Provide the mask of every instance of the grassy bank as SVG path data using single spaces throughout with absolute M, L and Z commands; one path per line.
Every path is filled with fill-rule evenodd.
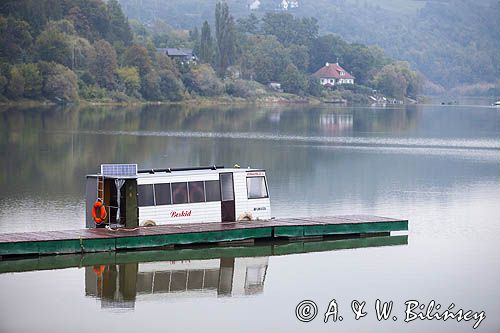
M 80 105 L 110 105 L 117 106 L 121 105 L 125 106 L 136 105 L 196 105 L 201 106 L 218 105 L 241 104 L 258 104 L 262 105 L 267 104 L 321 104 L 321 99 L 309 96 L 305 97 L 284 93 L 277 93 L 275 94 L 269 94 L 262 96 L 245 98 L 226 95 L 211 97 L 206 97 L 198 96 L 176 102 L 170 101 L 147 101 L 135 99 L 131 99 L 126 101 L 118 101 L 109 99 L 91 100 L 86 100 L 82 99 L 69 103 L 58 103 L 48 100 L 31 100 L 27 99 L 15 100 L 8 100 L 0 101 L 0 106 L 29 108 L 32 107 L 44 106 L 67 105 L 77 104 Z

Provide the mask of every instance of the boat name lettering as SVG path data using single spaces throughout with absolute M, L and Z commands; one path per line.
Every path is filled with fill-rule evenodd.
M 171 211 L 170 215 L 172 218 L 179 217 L 187 217 L 191 216 L 192 211 L 190 210 L 184 210 L 182 211 Z

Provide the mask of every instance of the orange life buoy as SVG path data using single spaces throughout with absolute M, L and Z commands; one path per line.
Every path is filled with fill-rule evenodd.
M 98 200 L 94 203 L 94 204 L 92 208 L 92 216 L 96 224 L 101 224 L 107 217 L 107 213 L 102 201 Z
M 94 273 L 98 276 L 101 276 L 105 270 L 105 266 L 103 265 L 99 265 L 101 266 L 94 265 L 92 269 Z

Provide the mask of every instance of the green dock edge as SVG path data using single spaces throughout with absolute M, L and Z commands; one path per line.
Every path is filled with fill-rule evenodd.
M 383 232 L 404 231 L 408 231 L 408 221 L 397 221 L 393 222 L 378 222 L 374 223 L 372 222 L 352 224 L 334 224 L 312 225 L 290 226 L 274 227 L 274 237 L 309 237 L 314 236 L 337 235 L 356 233 L 376 233 Z
M 33 255 L 50 255 L 84 253 L 106 252 L 163 247 L 177 245 L 182 245 L 238 241 L 252 239 L 303 237 L 353 234 L 376 233 L 408 230 L 408 221 L 397 221 L 395 222 L 384 222 L 368 223 L 312 225 L 249 228 L 204 232 L 183 233 L 159 235 L 104 238 L 40 241 L 12 242 L 0 243 L 0 256 Z
M 239 246 L 209 246 L 194 248 L 116 252 L 107 252 L 76 254 L 70 254 L 51 256 L 43 256 L 30 258 L 6 260 L 0 261 L 0 274 L 5 273 L 22 272 L 40 270 L 48 270 L 99 265 L 108 265 L 141 262 L 152 262 L 186 260 L 204 260 L 218 258 L 252 257 L 275 256 L 328 251 L 374 247 L 406 245 L 408 241 L 408 235 L 398 236 L 378 236 L 362 238 L 355 238 L 336 240 L 281 242 L 275 242 L 255 245 Z

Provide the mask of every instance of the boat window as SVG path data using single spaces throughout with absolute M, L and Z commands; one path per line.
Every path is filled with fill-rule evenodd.
M 248 199 L 267 198 L 268 196 L 267 188 L 266 186 L 265 177 L 261 176 L 263 177 L 247 177 L 247 189 Z
M 203 181 L 198 181 L 196 182 L 189 182 L 189 201 L 190 203 L 194 203 L 205 202 L 205 196 L 204 185 Z
M 220 174 L 221 187 L 222 201 L 230 201 L 234 200 L 233 176 L 232 173 L 224 173 Z
M 155 187 L 155 197 L 156 205 L 169 205 L 172 203 L 171 200 L 171 188 L 170 184 L 166 183 L 164 184 L 155 184 L 154 189 Z
M 220 185 L 218 180 L 214 180 L 210 181 L 205 181 L 205 185 L 206 199 L 207 202 L 220 201 L 221 196 L 220 193 Z
M 188 203 L 188 198 L 187 185 L 186 181 L 181 183 L 173 183 L 171 184 L 172 188 L 172 198 L 173 204 L 181 204 Z
M 153 185 L 149 184 L 147 185 L 139 185 L 138 188 L 138 206 L 141 207 L 150 206 L 154 206 L 154 200 Z

